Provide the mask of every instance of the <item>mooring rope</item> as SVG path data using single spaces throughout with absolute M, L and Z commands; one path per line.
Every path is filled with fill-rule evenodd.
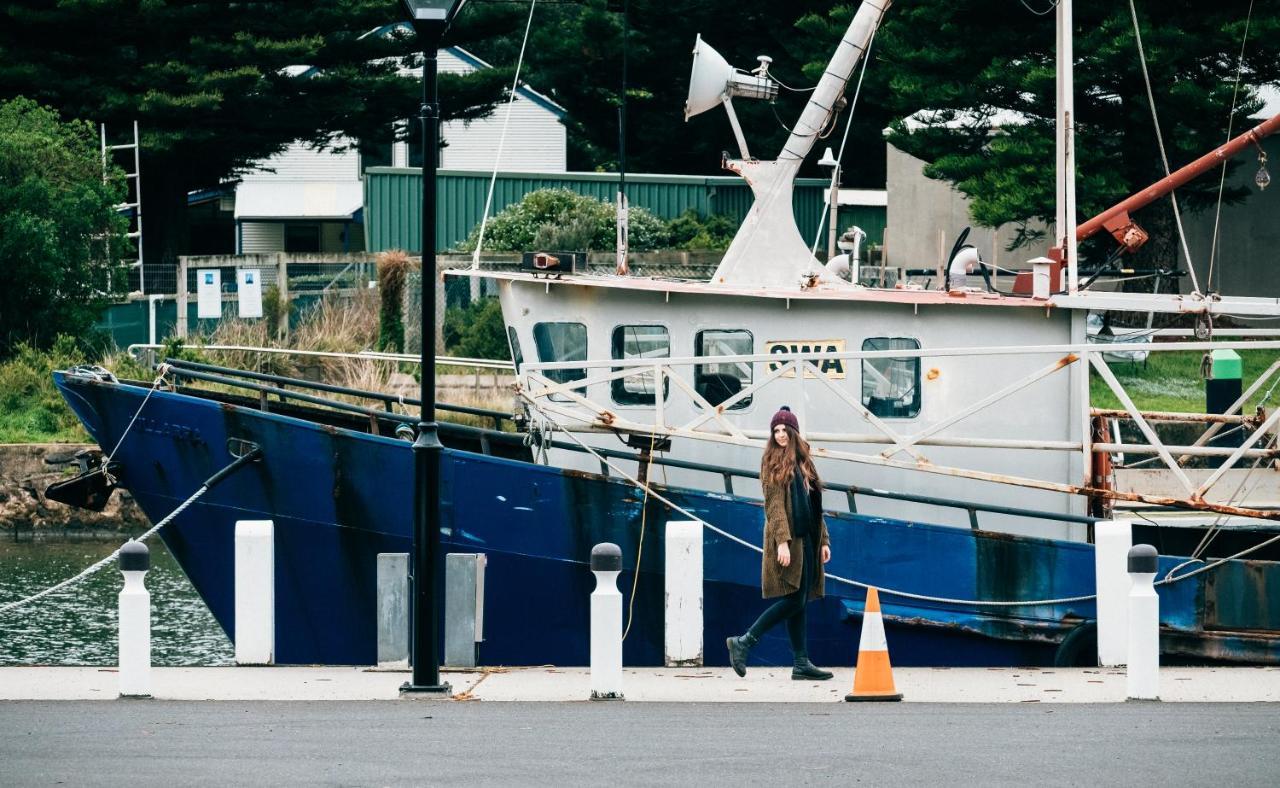
M 1088 601 L 1096 599 L 1096 594 L 1083 595 L 1050 599 L 1017 601 L 975 600 L 959 599 L 933 596 L 892 589 L 847 578 L 824 571 L 824 576 L 834 581 L 865 589 L 876 588 L 881 594 L 914 600 L 947 604 L 998 607 L 1028 607 Z M 624 471 L 577 437 L 572 431 L 562 430 L 567 436 L 602 463 L 618 473 L 623 478 L 687 517 L 702 524 L 706 529 L 755 552 L 763 554 L 763 549 L 736 536 L 712 524 L 685 509 Z M 550 418 L 528 394 L 522 391 L 521 395 L 546 418 Z
M 261 456 L 261 449 L 255 449 L 239 457 L 208 479 L 189 497 L 163 519 L 139 536 L 125 542 L 143 542 L 172 521 L 216 484 L 243 465 L 256 460 Z M 70 587 L 95 574 L 116 559 L 124 545 L 73 577 L 69 578 L 26 598 L 0 605 L 0 616 L 4 614 Z

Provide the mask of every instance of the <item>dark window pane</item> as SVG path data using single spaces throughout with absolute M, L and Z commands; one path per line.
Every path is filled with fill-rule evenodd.
M 748 362 L 708 363 L 695 366 L 695 390 L 715 406 L 720 404 L 750 385 L 753 378 L 753 365 Z M 749 331 L 738 330 L 715 329 L 700 331 L 695 336 L 695 356 L 716 356 L 749 355 L 753 353 L 753 337 Z M 731 410 L 745 408 L 750 405 L 753 397 L 747 396 L 730 406 Z
M 386 139 L 362 141 L 359 147 L 360 157 L 360 171 L 362 175 L 370 167 L 381 167 L 392 166 L 392 144 L 389 132 Z
M 285 252 L 316 253 L 321 252 L 320 239 L 320 227 L 316 225 L 298 225 L 290 224 L 285 226 L 284 233 Z
M 862 403 L 874 415 L 884 418 L 915 418 L 920 412 L 920 357 L 903 358 L 879 358 L 863 360 Z M 918 340 L 906 338 L 873 338 L 863 341 L 862 351 L 915 350 L 921 348 Z
M 523 355 L 516 331 L 514 327 L 508 326 L 507 330 L 511 351 L 517 374 L 518 374 L 523 362 Z
M 670 357 L 670 338 L 668 330 L 662 326 L 629 325 L 615 327 L 612 337 L 612 359 L 646 359 Z M 654 373 L 650 372 L 632 374 L 625 378 L 613 380 L 611 385 L 613 400 L 619 404 L 636 405 L 651 405 L 656 403 Z M 664 398 L 669 390 L 669 381 L 664 381 Z
M 583 323 L 539 323 L 534 325 L 534 337 L 540 362 L 586 361 L 587 357 L 587 332 Z M 583 379 L 587 376 L 585 368 L 571 368 L 567 369 L 546 370 L 544 374 L 550 380 L 560 383 Z M 580 392 L 586 391 L 584 387 L 574 390 Z

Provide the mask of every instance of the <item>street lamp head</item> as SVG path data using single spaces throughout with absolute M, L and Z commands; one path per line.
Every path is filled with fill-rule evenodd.
M 416 33 L 420 36 L 438 37 L 443 35 L 467 0 L 401 0 L 402 7 L 412 23 Z

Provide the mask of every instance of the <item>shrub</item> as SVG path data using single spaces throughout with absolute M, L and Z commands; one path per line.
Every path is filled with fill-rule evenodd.
M 510 351 L 499 301 L 495 298 L 485 298 L 472 303 L 468 307 L 452 308 L 446 312 L 444 323 L 444 341 L 448 355 L 469 358 L 510 360 Z
M 386 352 L 403 352 L 404 346 L 403 298 L 407 273 L 410 267 L 409 256 L 402 250 L 388 250 L 379 254 L 376 259 L 380 298 L 377 349 Z
M 105 181 L 96 130 L 87 121 L 61 122 L 56 112 L 21 97 L 0 104 L 0 275 L 5 283 L 0 288 L 0 359 L 10 355 L 19 343 L 42 348 L 52 347 L 58 332 L 83 337 L 111 296 L 123 293 L 126 283 L 125 269 L 119 264 L 120 255 L 132 246 L 124 236 L 128 220 L 114 208 L 126 195 L 119 169 L 111 168 Z
M 0 442 L 84 441 L 87 436 L 53 384 L 52 372 L 59 369 L 67 369 L 86 360 L 83 350 L 72 337 L 59 334 L 48 351 L 42 351 L 26 342 L 14 346 L 11 358 L 0 365 Z
M 491 251 L 529 251 L 542 248 L 554 248 L 565 251 L 602 251 L 616 248 L 616 210 L 613 204 L 566 189 L 543 189 L 527 193 L 520 202 L 507 206 L 486 224 L 484 246 Z M 647 209 L 632 207 L 629 217 L 631 251 L 642 251 L 663 248 L 669 242 L 666 223 Z M 475 250 L 480 229 L 478 224 L 460 248 L 465 251 Z
M 671 246 L 675 248 L 690 250 L 727 250 L 739 226 L 730 216 L 721 215 L 701 216 L 695 209 L 689 209 L 672 220 L 668 225 Z

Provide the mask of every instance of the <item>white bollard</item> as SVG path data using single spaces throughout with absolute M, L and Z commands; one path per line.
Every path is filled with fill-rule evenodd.
M 1128 611 L 1131 582 L 1128 573 L 1127 563 L 1129 551 L 1132 546 L 1132 522 L 1127 520 L 1097 522 L 1094 527 L 1097 625 L 1097 656 L 1099 665 L 1110 667 L 1120 666 L 1126 664 L 1128 644 Z
M 1159 666 L 1159 599 L 1153 584 L 1158 565 L 1157 550 L 1146 544 L 1132 547 L 1128 555 L 1128 569 L 1132 582 L 1129 599 L 1129 643 L 1127 661 L 1127 695 L 1129 699 L 1158 700 Z
M 119 697 L 151 698 L 151 646 L 150 595 L 144 584 L 144 578 L 150 566 L 149 551 L 145 544 L 130 539 L 121 549 L 119 556 L 119 567 L 124 577 L 124 586 L 118 597 L 118 669 Z
M 616 584 L 621 568 L 621 550 L 616 544 L 602 543 L 594 547 L 591 554 L 591 569 L 596 578 L 596 587 L 591 596 L 590 665 L 591 700 L 622 700 L 622 598 Z
M 274 663 L 274 523 L 269 520 L 237 521 L 235 529 L 235 660 L 238 665 L 269 665 Z
M 665 662 L 666 666 L 701 666 L 703 661 L 703 526 L 699 521 L 673 521 L 667 523 L 665 541 L 665 615 L 664 640 Z

